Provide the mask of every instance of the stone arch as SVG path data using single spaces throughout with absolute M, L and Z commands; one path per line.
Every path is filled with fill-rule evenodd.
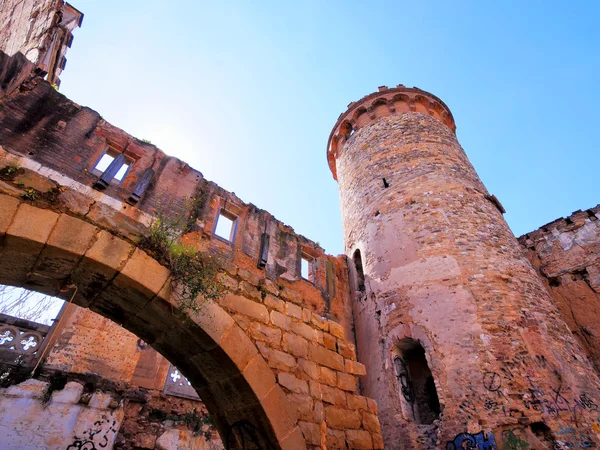
M 0 283 L 24 288 L 64 298 L 107 317 L 143 339 L 178 367 L 194 387 L 206 405 L 224 441 L 233 449 L 243 448 L 249 432 L 265 449 L 305 448 L 305 441 L 297 424 L 297 413 L 278 384 L 273 373 L 254 344 L 229 314 L 216 303 L 206 302 L 199 314 L 189 314 L 179 309 L 170 289 L 169 270 L 131 243 L 109 232 L 75 217 L 36 207 L 12 197 L 0 195 Z

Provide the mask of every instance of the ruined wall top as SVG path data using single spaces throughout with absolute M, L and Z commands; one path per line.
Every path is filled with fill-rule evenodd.
M 72 30 L 81 26 L 84 15 L 70 4 L 60 0 L 7 0 L 0 3 L 0 50 L 11 56 L 21 53 L 40 70 L 47 74 L 47 81 L 51 84 L 56 86 L 60 85 L 60 75 L 66 64 L 66 53 L 73 40 Z
M 427 114 L 438 119 L 455 133 L 456 127 L 451 111 L 445 103 L 434 95 L 415 87 L 409 88 L 400 84 L 392 89 L 385 86 L 379 87 L 377 92 L 370 94 L 355 102 L 350 103 L 347 110 L 340 115 L 329 137 L 327 148 L 327 155 L 329 166 L 335 179 L 337 180 L 336 160 L 338 153 L 347 139 L 356 131 L 381 117 L 408 112 L 417 112 Z

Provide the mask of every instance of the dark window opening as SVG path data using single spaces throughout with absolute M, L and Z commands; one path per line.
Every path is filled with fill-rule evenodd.
M 386 179 L 387 178 L 382 178 L 384 188 L 389 188 L 389 184 Z
M 413 420 L 419 424 L 430 424 L 439 417 L 441 409 L 433 376 L 427 362 L 424 349 L 420 343 L 412 339 L 404 339 L 397 347 L 397 353 L 394 357 L 394 367 L 401 397 L 404 416 Z
M 357 289 L 361 292 L 365 292 L 365 280 L 362 262 L 361 253 L 359 249 L 354 252 L 353 259 L 354 265 L 356 270 L 357 280 Z

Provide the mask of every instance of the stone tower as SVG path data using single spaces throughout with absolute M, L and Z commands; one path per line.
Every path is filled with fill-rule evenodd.
M 526 259 L 502 215 L 504 211 L 497 199 L 488 193 L 457 140 L 453 116 L 447 106 L 433 94 L 400 85 L 392 90 L 386 87 L 351 104 L 339 118 L 328 140 L 328 162 L 339 185 L 346 252 L 350 262 L 354 295 L 354 320 L 358 358 L 369 370 L 362 383 L 362 394 L 377 399 L 386 449 L 431 449 L 562 448 L 596 447 L 599 442 L 599 380 L 556 309 L 543 282 Z

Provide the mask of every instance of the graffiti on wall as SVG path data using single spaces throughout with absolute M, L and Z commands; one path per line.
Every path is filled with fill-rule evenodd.
M 476 434 L 464 433 L 459 434 L 451 441 L 447 441 L 446 450 L 498 450 L 498 448 L 494 436 L 491 432 L 486 434 L 482 431 Z
M 116 420 L 111 413 L 110 415 L 103 415 L 101 420 L 96 421 L 91 427 L 81 433 L 82 436 L 74 435 L 72 443 L 67 448 L 67 450 L 95 450 L 108 449 L 112 448 L 112 443 L 119 428 Z
M 558 439 L 564 443 L 568 448 L 589 448 L 596 447 L 595 443 L 591 440 L 590 436 L 585 433 L 578 432 L 576 428 L 572 427 L 565 427 L 561 424 L 559 424 L 559 430 L 557 434 Z

